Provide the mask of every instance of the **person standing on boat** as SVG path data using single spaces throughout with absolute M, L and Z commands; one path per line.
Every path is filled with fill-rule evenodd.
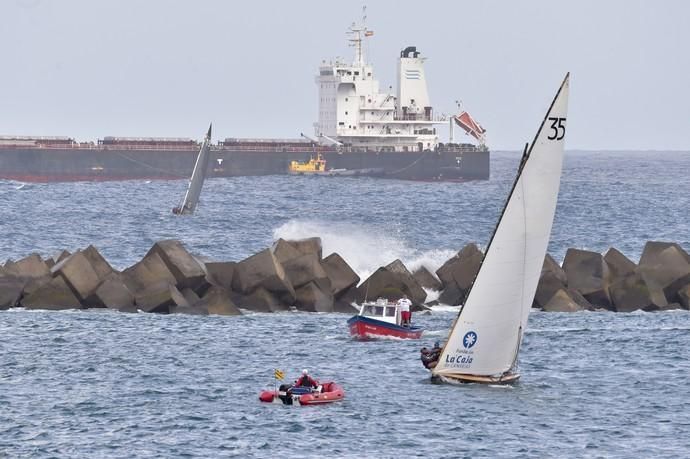
M 411 305 L 411 301 L 408 299 L 407 295 L 403 295 L 403 297 L 398 300 L 397 304 L 399 308 L 401 315 L 401 324 L 404 326 L 410 326 L 411 320 L 411 313 L 410 309 Z
M 310 377 L 306 368 L 302 372 L 302 376 L 299 377 L 295 383 L 295 387 L 306 387 L 317 388 L 319 384 L 316 380 Z

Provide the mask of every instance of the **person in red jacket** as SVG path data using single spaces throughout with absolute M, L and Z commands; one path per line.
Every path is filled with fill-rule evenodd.
M 306 368 L 302 372 L 302 376 L 299 377 L 295 383 L 295 387 L 306 387 L 317 388 L 319 385 L 318 381 L 310 377 Z

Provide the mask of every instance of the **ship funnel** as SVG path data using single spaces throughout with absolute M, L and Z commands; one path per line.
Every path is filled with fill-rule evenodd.
M 424 64 L 425 58 L 421 57 L 419 52 L 415 46 L 409 46 L 401 51 L 401 55 L 398 64 L 398 92 L 396 102 L 396 110 L 400 118 L 404 120 L 422 120 L 431 121 L 433 117 L 433 111 L 428 92 L 427 87 L 424 69 Z
M 415 58 L 419 56 L 420 52 L 417 51 L 416 46 L 408 46 L 403 50 L 401 51 L 400 56 L 402 58 L 413 57 Z

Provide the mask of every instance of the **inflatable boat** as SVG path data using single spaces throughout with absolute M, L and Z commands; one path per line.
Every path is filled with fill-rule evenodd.
M 282 403 L 286 405 L 314 405 L 330 403 L 339 401 L 344 398 L 344 391 L 342 387 L 334 382 L 327 382 L 321 384 L 315 389 L 308 387 L 281 385 L 278 390 L 265 390 L 261 392 L 259 398 L 261 402 L 270 403 Z

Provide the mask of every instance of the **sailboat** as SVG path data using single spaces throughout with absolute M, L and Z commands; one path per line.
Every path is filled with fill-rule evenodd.
M 435 365 L 431 365 L 432 381 L 451 383 L 479 383 L 502 384 L 515 382 L 519 379 L 518 356 L 550 236 L 559 191 L 566 125 L 569 85 L 569 75 L 567 73 L 532 143 L 525 148 L 516 178 L 502 213 L 485 252 L 484 258 Z
M 190 179 L 189 185 L 182 204 L 172 209 L 175 215 L 186 215 L 193 214 L 198 203 L 201 191 L 208 167 L 210 155 L 210 144 L 212 125 L 211 124 L 202 144 Z

